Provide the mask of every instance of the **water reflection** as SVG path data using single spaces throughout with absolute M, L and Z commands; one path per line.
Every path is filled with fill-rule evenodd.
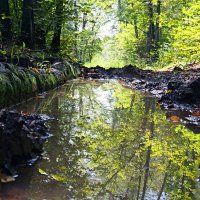
M 192 132 L 181 125 L 175 125 L 166 120 L 165 114 L 156 103 L 156 99 L 145 95 L 138 92 L 127 89 L 121 86 L 116 82 L 98 82 L 100 81 L 80 82 L 75 81 L 53 92 L 44 99 L 37 98 L 19 106 L 17 109 L 29 112 L 37 112 L 47 114 L 56 118 L 49 125 L 50 131 L 55 135 L 47 143 L 45 148 L 44 159 L 39 162 L 32 168 L 28 168 L 22 169 L 23 173 L 16 183 L 1 186 L 0 191 L 2 195 L 9 195 L 13 194 L 21 199 L 34 199 L 38 200 L 45 199 L 118 199 L 149 200 L 170 199 L 177 200 L 190 199 L 192 200 L 199 199 L 198 186 L 196 180 L 198 176 L 198 166 L 200 162 L 200 135 L 196 135 Z

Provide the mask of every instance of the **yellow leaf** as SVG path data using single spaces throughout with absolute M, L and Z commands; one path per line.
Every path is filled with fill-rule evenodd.
M 172 93 L 173 90 L 168 90 L 167 89 L 166 94 L 168 94 Z
M 45 171 L 39 168 L 39 170 L 38 170 L 40 174 L 44 175 L 48 175 Z
M 66 179 L 65 178 L 58 175 L 51 175 L 52 178 L 57 181 L 62 182 Z

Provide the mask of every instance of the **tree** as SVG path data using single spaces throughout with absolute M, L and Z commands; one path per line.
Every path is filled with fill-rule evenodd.
M 33 0 L 23 0 L 23 6 L 22 11 L 23 9 L 22 18 L 21 36 L 22 43 L 23 42 L 24 42 L 26 46 L 26 47 L 30 48 L 34 48 L 35 39 L 34 36 L 34 22 L 33 5 Z
M 52 50 L 54 53 L 58 53 L 60 49 L 60 41 L 63 19 L 63 10 L 64 4 L 63 0 L 56 0 L 55 16 L 54 31 L 53 37 L 51 45 Z
M 8 44 L 12 42 L 12 37 L 11 22 L 11 18 L 10 13 L 9 4 L 8 0 L 1 0 L 0 3 L 0 27 L 2 42 L 4 44 Z
M 36 47 L 40 49 L 44 49 L 46 45 L 46 37 L 47 31 L 46 29 L 48 22 L 46 22 L 46 19 L 48 19 L 48 14 L 46 8 L 45 10 L 43 3 L 42 5 L 42 0 L 35 0 L 34 5 L 34 17 L 35 33 L 35 43 Z M 47 4 L 48 4 L 48 2 L 44 2 Z

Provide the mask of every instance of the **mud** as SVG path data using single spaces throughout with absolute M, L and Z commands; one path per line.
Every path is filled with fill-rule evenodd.
M 47 128 L 44 123 L 51 118 L 45 115 L 40 115 L 24 113 L 19 113 L 13 110 L 11 111 L 1 110 L 0 113 L 0 182 L 7 182 L 14 181 L 17 176 L 16 166 L 23 164 L 28 165 L 32 165 L 41 155 L 43 151 L 43 145 L 46 139 L 52 136 L 48 132 Z

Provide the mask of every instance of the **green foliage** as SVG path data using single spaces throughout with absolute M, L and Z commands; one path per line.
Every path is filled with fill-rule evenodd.
M 161 68 L 170 65 L 182 65 L 184 66 L 189 63 L 199 62 L 200 60 L 199 35 L 200 31 L 199 13 L 200 3 L 193 0 L 191 1 L 174 1 L 170 0 L 164 1 L 144 1 L 140 0 L 135 1 L 126 0 L 122 1 L 118 1 L 118 7 L 112 11 L 116 13 L 118 20 L 118 31 L 111 39 L 115 45 L 108 48 L 105 44 L 103 48 L 109 55 L 112 51 L 112 54 L 117 55 L 117 59 L 126 64 L 135 64 L 142 68 L 147 67 Z M 151 25 L 153 32 L 152 39 L 149 30 Z M 160 14 L 158 11 L 160 4 Z M 152 17 L 149 16 L 152 11 Z M 118 67 L 116 63 L 114 67 Z M 102 54 L 103 60 L 105 59 Z M 92 62 L 92 64 L 96 62 Z
M 189 1 L 181 0 L 168 0 L 164 1 L 160 0 L 150 0 L 146 1 L 140 0 L 120 0 L 98 1 L 91 0 L 87 1 L 83 0 L 63 0 L 63 12 L 56 13 L 57 0 L 34 1 L 33 7 L 34 17 L 33 37 L 34 43 L 34 49 L 50 54 L 54 35 L 57 29 L 58 22 L 62 21 L 62 29 L 61 33 L 58 37 L 60 38 L 59 56 L 64 57 L 69 57 L 73 60 L 82 63 L 87 63 L 86 66 L 102 65 L 106 67 L 116 67 L 131 63 L 143 68 L 148 66 L 156 68 L 160 68 L 169 65 L 184 65 L 200 61 L 200 50 L 199 46 L 200 34 L 200 26 L 199 18 L 200 2 L 193 0 Z M 25 45 L 21 40 L 21 29 L 23 9 L 23 1 L 16 0 L 14 1 L 9 1 L 10 11 L 10 17 L 12 20 L 12 27 L 13 37 L 12 45 L 6 46 L 0 52 L 4 57 L 6 53 L 12 57 L 25 49 Z M 102 29 L 108 21 L 115 21 L 113 31 L 115 32 L 108 40 L 101 35 Z M 1 18 L 8 18 L 4 13 Z
M 89 67 L 102 66 L 107 69 L 113 67 L 121 67 L 125 65 L 126 64 L 122 58 L 121 57 L 120 52 L 121 54 L 120 49 L 116 50 L 114 50 L 117 44 L 117 40 L 116 40 L 112 38 L 104 38 L 104 40 L 102 42 L 102 50 L 100 53 L 96 53 L 93 57 L 91 61 L 92 62 L 89 62 L 85 63 L 85 66 Z

